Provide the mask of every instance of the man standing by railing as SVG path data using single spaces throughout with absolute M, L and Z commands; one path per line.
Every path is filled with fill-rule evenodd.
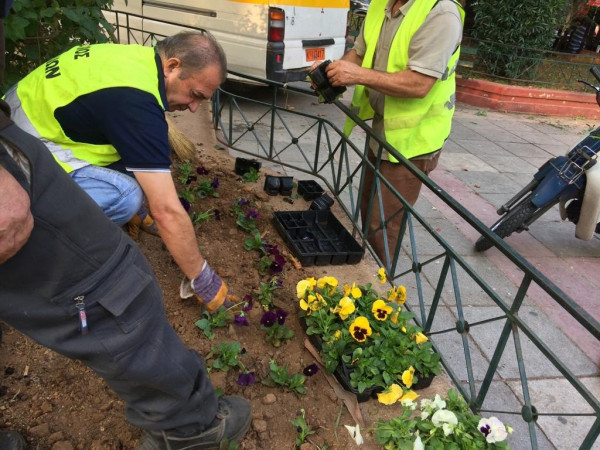
M 373 118 L 373 131 L 382 137 L 404 157 L 426 174 L 433 170 L 437 165 L 441 149 L 450 132 L 455 100 L 455 70 L 458 59 L 465 11 L 456 0 L 373 0 L 370 4 L 363 26 L 353 48 L 341 60 L 331 63 L 327 68 L 327 76 L 333 86 L 347 86 L 356 85 L 352 105 L 363 120 Z M 382 229 L 386 227 L 391 262 L 399 236 L 403 215 L 403 205 L 389 189 L 381 185 L 384 217 L 380 216 L 379 204 L 369 205 L 370 190 L 375 176 L 373 170 L 367 169 L 361 207 L 363 224 L 370 209 L 371 215 L 368 226 L 368 241 L 385 264 L 387 258 Z M 383 152 L 379 171 L 412 206 L 416 203 L 422 183 L 393 155 Z M 371 139 L 370 161 L 375 165 L 380 149 L 378 143 Z M 348 118 L 344 132 L 349 135 L 355 123 Z

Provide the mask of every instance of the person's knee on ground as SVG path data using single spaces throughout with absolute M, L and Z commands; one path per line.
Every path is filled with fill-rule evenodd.
M 0 431 L 0 450 L 26 450 L 26 442 L 22 435 L 15 431 L 9 430 Z

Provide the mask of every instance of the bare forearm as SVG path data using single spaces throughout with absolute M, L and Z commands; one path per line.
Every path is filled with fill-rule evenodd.
M 427 94 L 437 79 L 411 70 L 403 70 L 398 72 L 390 73 L 375 70 L 361 67 L 362 60 L 353 49 L 345 54 L 343 58 L 330 64 L 327 69 L 327 75 L 330 81 L 333 86 L 342 86 L 363 85 L 371 89 L 393 97 L 412 98 L 423 98 Z

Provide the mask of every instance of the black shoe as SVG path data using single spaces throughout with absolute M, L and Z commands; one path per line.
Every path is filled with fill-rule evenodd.
M 26 443 L 24 438 L 18 432 L 12 431 L 0 431 L 0 450 L 26 450 Z
M 138 446 L 138 450 L 173 450 L 220 449 L 222 443 L 236 442 L 244 436 L 250 425 L 252 416 L 249 402 L 244 398 L 236 396 L 220 397 L 216 419 L 202 432 L 193 436 L 179 437 L 173 432 L 143 430 Z

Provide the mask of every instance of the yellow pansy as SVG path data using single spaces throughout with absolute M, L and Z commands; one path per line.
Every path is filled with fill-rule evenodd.
M 352 287 L 351 287 L 347 284 L 344 285 L 344 296 L 350 296 L 350 295 L 356 299 L 360 298 L 362 295 L 362 291 L 356 285 L 356 283 L 353 283 Z
M 307 280 L 300 280 L 297 284 L 297 298 L 302 299 L 306 298 L 307 293 L 310 289 L 311 291 L 310 282 Z
M 305 281 L 307 281 L 309 284 L 309 290 L 313 291 L 314 290 L 317 283 L 316 279 L 313 277 L 309 277 L 311 278 L 306 278 Z
M 391 405 L 397 402 L 403 395 L 403 391 L 402 387 L 396 384 L 393 384 L 387 388 L 384 392 L 377 394 L 378 400 L 381 403 L 385 405 Z
M 358 316 L 350 326 L 349 329 L 351 335 L 356 341 L 360 342 L 364 342 L 368 336 L 372 335 L 372 330 L 370 326 L 369 322 L 367 318 L 363 316 Z
M 337 287 L 338 283 L 337 279 L 331 276 L 324 276 L 326 277 L 319 278 L 317 281 L 317 286 L 319 289 L 323 289 L 327 286 L 332 287 Z
M 381 284 L 382 284 L 386 283 L 387 279 L 386 277 L 385 268 L 381 267 L 378 271 L 377 276 Z
M 393 312 L 393 308 L 384 301 L 380 299 L 374 302 L 372 308 L 372 312 L 377 320 L 381 321 L 385 321 L 389 315 Z
M 331 309 L 331 312 L 335 314 L 339 314 L 340 318 L 343 320 L 347 319 L 348 316 L 354 312 L 356 308 L 354 303 L 351 298 L 346 296 L 341 299 L 338 304 L 334 309 Z
M 405 370 L 402 374 L 401 378 L 403 383 L 407 388 L 411 387 L 414 381 L 414 374 L 415 370 L 413 366 L 410 366 L 409 369 Z
M 335 340 L 339 340 L 341 338 L 342 334 L 341 330 L 336 330 L 333 335 L 333 336 Z
M 418 344 L 428 341 L 428 337 L 422 333 L 420 332 L 414 335 L 415 342 Z
M 402 332 L 405 333 L 407 332 L 407 330 L 405 326 L 402 326 L 401 329 Z
M 307 311 L 309 309 L 309 305 L 307 301 L 303 299 L 301 299 L 299 303 L 299 305 L 302 310 Z
M 400 309 L 394 311 L 391 316 L 390 319 L 391 322 L 395 324 L 398 324 L 398 319 L 400 311 Z
M 402 286 L 394 287 L 389 291 L 388 292 L 388 301 L 395 301 L 396 303 L 403 304 L 406 302 L 406 290 L 405 286 L 401 285 Z
M 399 399 L 401 402 L 405 400 L 409 400 L 413 401 L 420 396 L 419 395 L 419 394 L 411 390 L 410 390 L 407 392 Z

